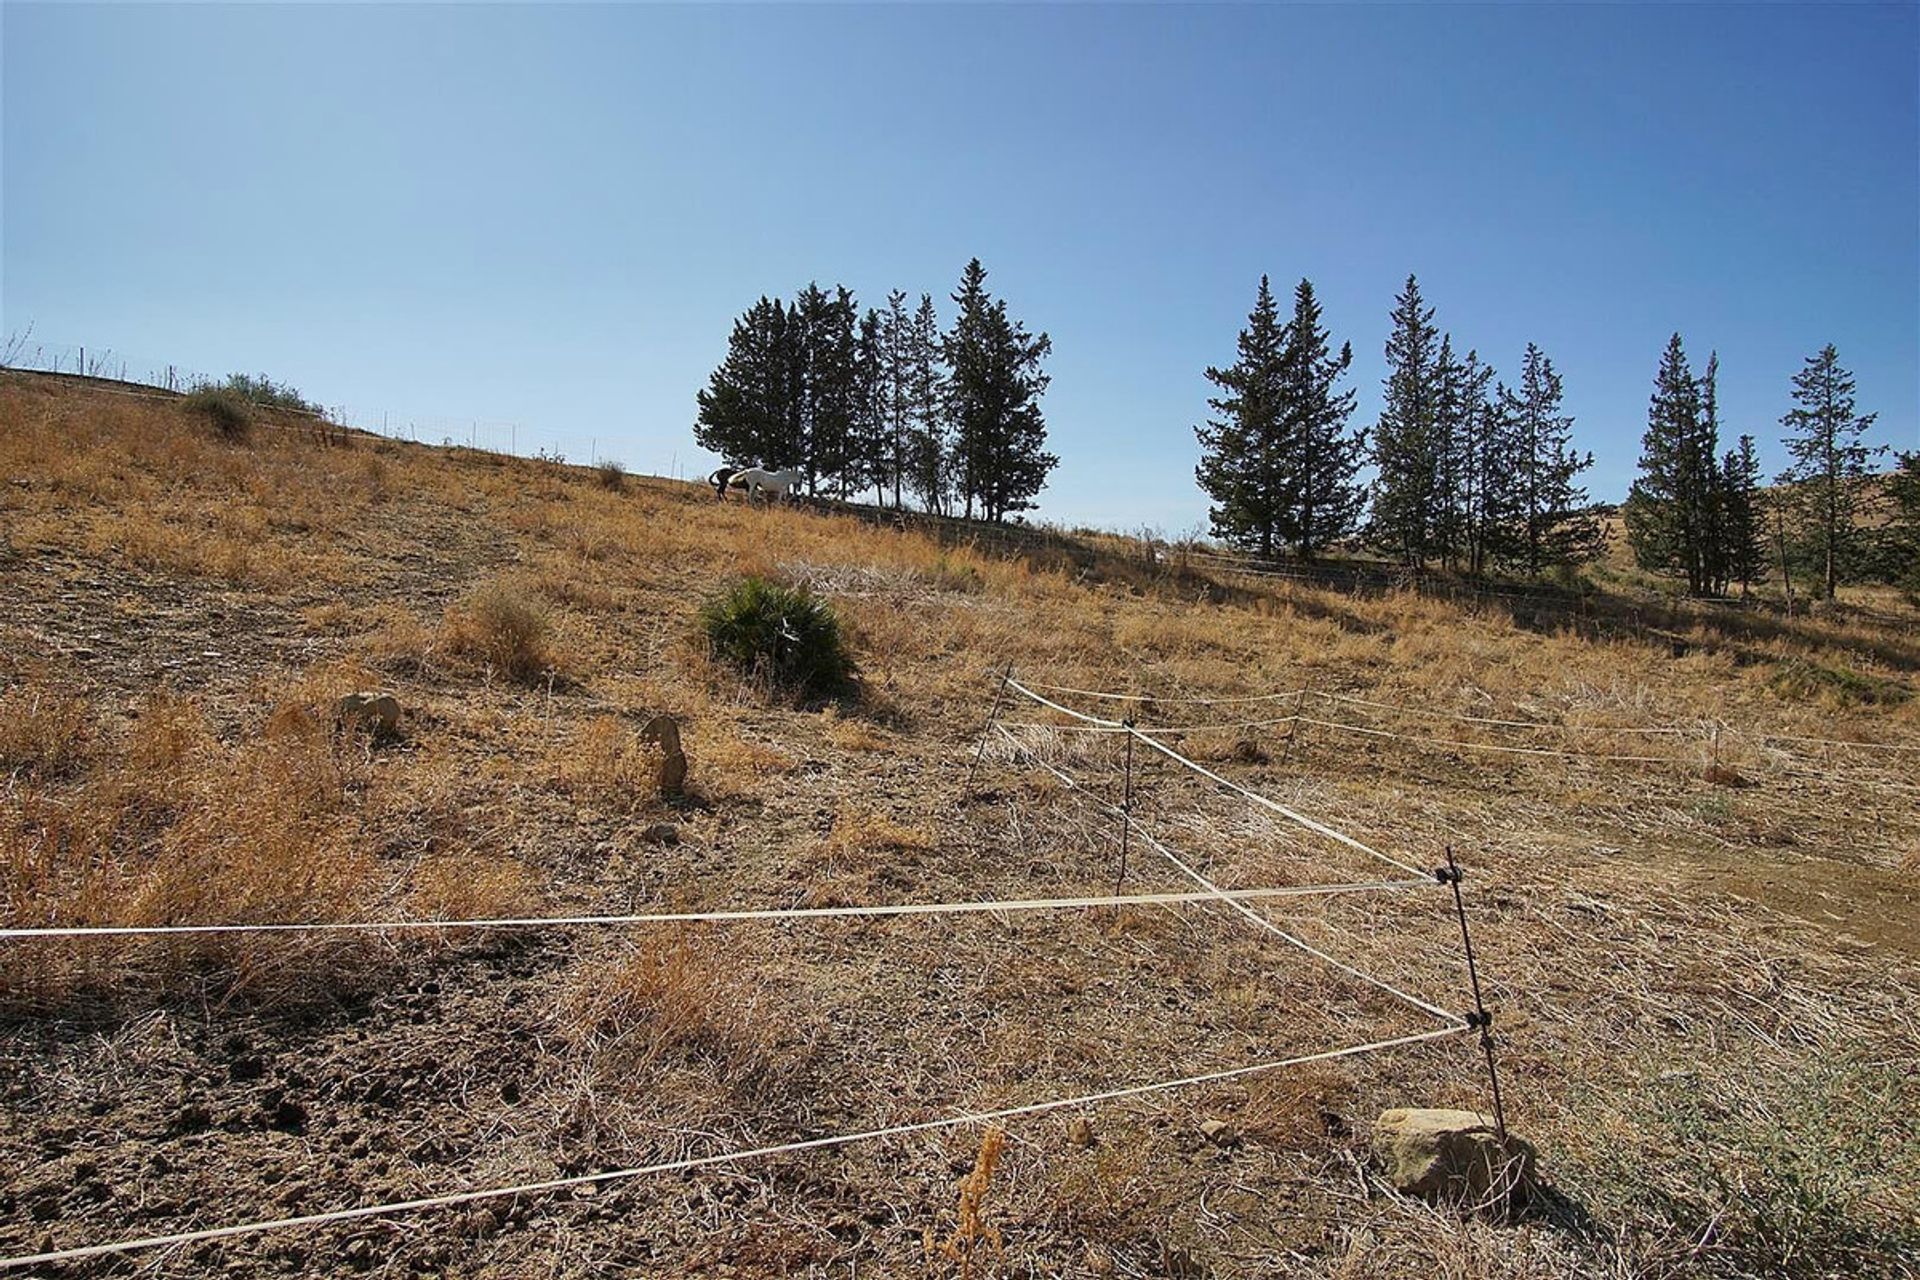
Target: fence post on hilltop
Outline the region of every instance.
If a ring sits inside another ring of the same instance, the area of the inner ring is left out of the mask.
[[[1507,1143],[1503,1103],[1496,1067],[1494,1038],[1491,1032],[1491,1014],[1485,1007],[1477,974],[1477,963],[1471,940],[1460,886],[1462,875],[1449,844],[1445,849],[1447,864],[1435,871],[1436,879],[1451,886],[1461,933],[1474,1006],[1466,1018],[1467,1027],[1478,1029],[1480,1046],[1484,1056],[1489,1077],[1497,1136],[1503,1149]]]
[[[1133,744],[1135,733],[1134,720],[1128,719],[1123,721],[1126,731],[1124,762],[1123,802],[1121,807],[1122,833],[1119,867],[1115,882],[1114,895],[1118,896],[1127,872],[1130,839],[1131,805],[1133,790]]]
[[[987,741],[997,720],[998,713],[1014,670],[1014,664],[1010,661],[1002,674],[989,715],[983,728],[963,793],[971,795],[978,769],[983,759]]]

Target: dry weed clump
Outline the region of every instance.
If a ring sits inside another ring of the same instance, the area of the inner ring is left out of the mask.
[[[659,800],[659,749],[649,744],[620,717],[599,714],[574,730],[552,755],[551,764],[554,786],[570,795],[591,800],[613,812],[633,813]]]
[[[83,761],[91,733],[91,714],[85,701],[73,695],[37,684],[0,689],[0,770],[17,770],[39,778],[54,777],[73,769]]]
[[[532,683],[556,668],[556,659],[550,648],[551,620],[547,611],[517,586],[495,579],[476,588],[460,604],[448,610],[442,633],[447,651],[479,662],[513,680]]]
[[[778,1074],[776,1047],[766,991],[742,972],[737,955],[709,932],[684,930],[646,932],[624,956],[580,966],[561,1001],[559,1021],[565,1037],[591,1054],[597,1075],[627,1079],[642,1073],[688,1072],[736,1091],[752,1091]]]
[[[60,790],[15,789],[0,797],[0,918],[14,926],[234,924],[360,919],[378,898],[382,876],[350,794],[364,786],[353,760],[309,714],[295,710],[274,715],[262,735],[229,747],[217,743],[192,708],[176,699],[153,699],[123,734],[98,746],[85,771]],[[365,962],[365,944],[256,939],[243,935],[196,935],[185,937],[33,943],[32,963],[10,973],[0,999],[9,1005],[43,1009],[70,999],[168,991],[190,976],[230,994],[270,1002],[323,997],[333,981],[344,981]]]
[[[407,914],[420,919],[500,919],[527,915],[541,896],[534,874],[524,862],[511,858],[482,856],[469,850],[431,855],[413,867],[405,900]]]

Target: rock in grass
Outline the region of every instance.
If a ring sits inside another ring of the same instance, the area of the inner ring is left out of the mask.
[[[674,823],[657,823],[648,826],[643,833],[644,838],[651,843],[667,846],[678,845],[680,838],[679,828]]]
[[[1231,1147],[1237,1145],[1241,1138],[1232,1123],[1218,1119],[1209,1119],[1200,1124],[1199,1131],[1208,1142],[1221,1147]]]
[[[1523,1198],[1534,1179],[1535,1153],[1530,1145],[1509,1135],[1503,1147],[1490,1119],[1475,1112],[1449,1109],[1397,1108],[1383,1112],[1373,1126],[1373,1150],[1389,1182],[1400,1192],[1432,1201],[1491,1203]]]
[[[361,692],[344,695],[336,705],[336,720],[342,727],[367,729],[379,737],[390,737],[397,734],[400,709],[398,701],[392,695]]]
[[[1066,1137],[1069,1144],[1076,1147],[1087,1148],[1093,1146],[1095,1141],[1094,1133],[1090,1121],[1084,1117],[1075,1117],[1067,1126]]]

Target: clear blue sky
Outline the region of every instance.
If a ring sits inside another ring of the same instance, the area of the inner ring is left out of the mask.
[[[1055,340],[1046,410],[1061,465],[1041,504],[1048,518],[1181,532],[1204,520],[1190,427],[1205,414],[1203,366],[1228,360],[1260,274],[1315,280],[1336,338],[1353,342],[1361,421],[1377,413],[1387,313],[1401,279],[1416,271],[1445,328],[1508,374],[1531,339],[1562,369],[1596,496],[1620,497],[1632,473],[1658,354],[1677,328],[1699,361],[1719,349],[1728,433],[1755,432],[1772,469],[1790,375],[1824,342],[1837,344],[1886,443],[1920,446],[1920,18],[1915,6],[1707,6],[720,8],[483,6],[147,7],[40,5],[4,4],[4,329],[214,373],[264,370],[322,400],[400,419],[511,421],[580,459],[592,444],[636,469],[694,471],[693,396],[724,351],[731,318],[759,295],[841,280],[875,304],[892,285],[945,298],[973,254],[1018,315]]]

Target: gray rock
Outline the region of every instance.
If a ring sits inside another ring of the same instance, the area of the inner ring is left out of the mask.
[[[651,843],[671,846],[678,845],[680,838],[679,828],[673,823],[656,823],[647,827],[643,833],[644,838]]]
[[[1398,1108],[1383,1112],[1373,1126],[1373,1150],[1389,1181],[1398,1191],[1432,1201],[1496,1203],[1523,1198],[1535,1179],[1535,1150],[1510,1134],[1503,1147],[1490,1119],[1476,1112],[1448,1109]]]

